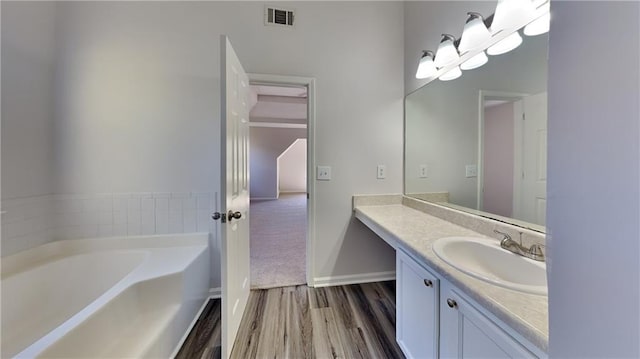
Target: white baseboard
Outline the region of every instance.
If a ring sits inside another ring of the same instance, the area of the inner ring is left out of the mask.
[[[259,201],[266,200],[276,200],[279,198],[275,197],[251,197],[250,200],[255,200]]]
[[[338,276],[318,277],[314,278],[313,287],[321,287],[342,285],[357,284],[375,282],[392,280],[396,279],[396,271],[387,271],[385,272],[379,272],[349,275]]]
[[[216,287],[218,288],[210,288],[209,291],[209,298],[211,298],[216,299],[221,298],[221,287]]]

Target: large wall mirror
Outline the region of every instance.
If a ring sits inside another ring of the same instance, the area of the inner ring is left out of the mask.
[[[405,195],[434,202],[515,224],[527,228],[544,232],[546,199],[547,71],[548,34],[525,38],[519,47],[503,55],[491,56],[485,66],[469,71],[464,71],[461,77],[451,81],[434,80],[407,96],[405,100]]]

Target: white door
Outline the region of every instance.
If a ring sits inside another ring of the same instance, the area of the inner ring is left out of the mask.
[[[523,99],[524,120],[522,126],[521,156],[522,160],[522,171],[520,180],[519,189],[519,205],[514,207],[514,217],[530,222],[544,225],[546,220],[545,216],[546,208],[547,154],[547,92],[529,96]]]
[[[221,207],[219,233],[221,239],[222,313],[222,357],[226,359],[230,356],[248,298],[250,286],[249,221],[249,175],[248,171],[249,145],[249,80],[227,37],[221,36],[221,135],[222,139],[221,154]]]

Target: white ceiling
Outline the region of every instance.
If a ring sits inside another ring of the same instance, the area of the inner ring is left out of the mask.
[[[255,97],[255,104],[252,108],[250,114],[250,121],[256,122],[306,123],[307,115],[307,89],[304,87],[286,87],[259,85],[252,85],[251,89]]]

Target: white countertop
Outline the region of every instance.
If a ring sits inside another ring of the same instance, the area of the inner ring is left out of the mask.
[[[471,230],[400,204],[392,205],[361,205],[354,208],[356,217],[395,248],[399,247],[452,283],[467,295],[479,303],[489,312],[508,325],[524,338],[543,351],[548,352],[548,297],[519,292],[490,284],[470,276],[449,265],[436,256],[432,249],[433,242],[439,238],[455,236],[487,237]]]

